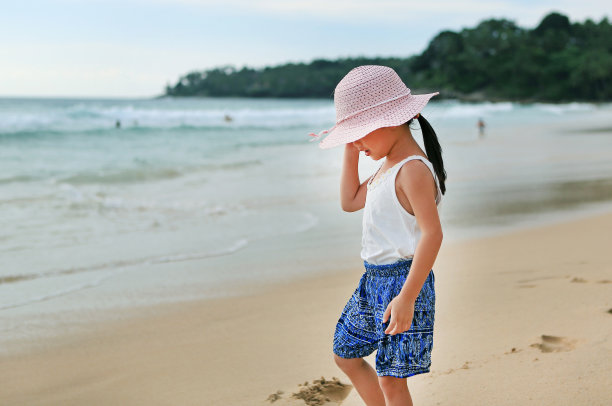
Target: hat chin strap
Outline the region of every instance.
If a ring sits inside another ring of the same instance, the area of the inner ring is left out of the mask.
[[[330,131],[328,130],[323,130],[317,134],[313,133],[309,133],[308,135],[312,137],[310,141],[312,142],[313,141],[317,140],[324,134],[328,133]]]

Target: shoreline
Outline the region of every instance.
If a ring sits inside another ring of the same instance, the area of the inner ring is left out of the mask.
[[[236,297],[208,299],[131,309],[124,320],[91,324],[89,332],[39,340],[28,352],[0,355],[1,371],[0,403],[37,405],[178,404],[270,405],[266,398],[281,389],[284,393],[276,404],[305,404],[288,399],[290,393],[299,391],[298,384],[316,379],[337,377],[346,384],[349,380],[332,361],[331,346],[335,321],[363,271],[358,257],[345,260],[343,269],[331,269],[328,274],[302,275],[289,281],[281,281]],[[415,404],[468,404],[477,390],[482,403],[497,404],[603,404],[610,396],[607,366],[612,358],[612,330],[609,326],[612,260],[606,254],[607,230],[612,229],[612,211],[508,232],[498,235],[443,244],[436,262],[436,320],[431,372],[408,379]],[[353,389],[343,405],[363,404]],[[373,364],[373,354],[365,359]]]
[[[330,273],[344,273],[364,267],[357,251],[354,255],[348,255],[354,243],[335,246],[334,252],[329,251],[323,255],[335,254],[339,257],[329,257],[321,261],[310,263],[310,259],[302,253],[296,257],[293,266],[299,265],[302,271],[283,275],[272,275],[260,280],[255,279],[235,280],[228,282],[218,282],[216,286],[207,287],[207,293],[199,297],[186,293],[184,297],[148,302],[144,301],[118,306],[82,309],[61,309],[62,317],[48,312],[44,320],[54,319],[58,327],[42,327],[41,322],[42,313],[30,322],[39,327],[39,331],[21,332],[9,338],[5,337],[12,328],[4,329],[5,338],[0,343],[0,357],[27,353],[49,340],[61,340],[63,336],[77,336],[92,326],[154,315],[176,306],[181,306],[192,303],[204,303],[210,301],[230,299],[238,297],[263,295],[272,290],[283,285],[326,276]],[[546,212],[534,220],[534,214],[528,214],[522,221],[507,225],[475,227],[471,230],[464,230],[461,234],[459,228],[445,234],[445,245],[468,243],[518,232],[526,232],[543,227],[552,226],[601,215],[612,212],[612,201],[608,202],[584,204],[580,207],[571,209],[557,209]],[[18,314],[7,314],[5,321],[16,326],[20,319]],[[277,266],[291,266],[290,262],[282,261]],[[30,303],[39,306],[47,299]],[[257,246],[248,248],[257,252]],[[163,266],[173,266],[169,262]],[[50,301],[58,298],[51,296]]]

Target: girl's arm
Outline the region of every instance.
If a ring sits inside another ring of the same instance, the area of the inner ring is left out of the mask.
[[[424,165],[408,165],[409,173],[398,176],[400,187],[409,200],[415,216],[421,230],[421,237],[416,247],[409,275],[400,292],[404,296],[411,301],[415,301],[429,273],[433,266],[442,243],[443,234],[435,199],[437,189],[430,170]],[[432,194],[432,184],[435,191]]]
[[[393,335],[408,331],[412,323],[415,302],[433,266],[442,243],[443,235],[435,199],[432,191],[432,186],[435,182],[428,168],[423,165],[405,165],[399,170],[398,179],[401,189],[408,198],[422,233],[416,248],[408,276],[400,292],[389,304],[383,315],[383,322],[391,318],[389,325],[384,333]],[[403,172],[404,166],[408,171]]]
[[[359,150],[351,143],[345,144],[344,157],[341,178],[340,193],[341,207],[344,211],[351,212],[362,209],[365,205],[365,201],[367,190],[367,183],[370,178],[366,179],[361,185],[359,182],[358,165],[359,157]]]

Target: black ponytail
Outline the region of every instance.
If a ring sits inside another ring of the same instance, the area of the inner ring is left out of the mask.
[[[445,185],[445,181],[447,177],[444,167],[442,156],[442,150],[435,132],[428,121],[424,118],[422,114],[419,114],[417,119],[419,123],[422,133],[427,156],[429,161],[431,162],[437,175],[439,182],[442,194],[444,194],[446,190]],[[414,120],[412,119],[407,123],[409,124]]]

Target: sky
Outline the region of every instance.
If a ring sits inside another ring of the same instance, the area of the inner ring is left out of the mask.
[[[256,68],[294,62],[308,62],[319,58],[332,59],[348,57],[405,57],[422,52],[433,37],[442,30],[458,31],[490,18],[507,18],[526,28],[534,28],[548,12],[556,11],[567,15],[572,22],[589,18],[597,22],[610,15],[609,2],[598,0],[462,0],[418,1],[406,0],[69,0],[34,0],[26,1],[0,0],[0,97],[152,97],[162,94],[167,83],[174,85],[187,72],[227,65]]]

